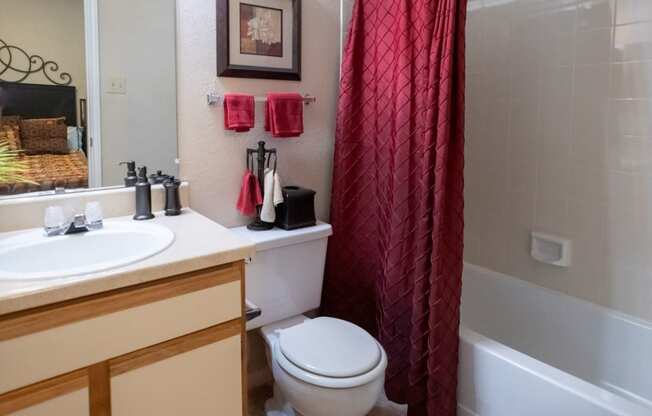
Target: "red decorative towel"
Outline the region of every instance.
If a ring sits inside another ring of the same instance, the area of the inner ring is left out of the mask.
[[[253,95],[230,93],[224,95],[224,115],[225,129],[230,130],[234,130],[237,132],[245,132],[254,127],[255,115],[255,104]]]
[[[243,178],[240,194],[236,206],[237,210],[244,216],[256,216],[256,207],[263,204],[263,199],[258,180],[251,170],[247,170]]]
[[[275,137],[298,137],[304,132],[303,119],[303,111],[304,103],[303,98],[300,94],[294,93],[268,93],[266,105],[265,130],[270,132]]]

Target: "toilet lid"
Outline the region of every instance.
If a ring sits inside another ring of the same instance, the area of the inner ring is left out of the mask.
[[[381,358],[381,352],[379,346],[372,336],[361,328],[349,322],[333,318],[319,317],[281,331],[279,335],[279,346],[282,353],[291,363],[304,370],[318,375],[330,377],[354,377],[365,373],[377,366]]]

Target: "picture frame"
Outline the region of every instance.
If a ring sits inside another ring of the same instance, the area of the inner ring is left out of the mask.
[[[253,78],[288,80],[301,80],[301,0],[216,0],[217,38],[217,76],[222,77]]]

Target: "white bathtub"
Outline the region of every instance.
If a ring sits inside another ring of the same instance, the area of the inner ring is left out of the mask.
[[[459,416],[621,416],[652,416],[652,324],[619,313],[587,302],[530,284],[521,280],[467,264],[464,271],[459,376]]]

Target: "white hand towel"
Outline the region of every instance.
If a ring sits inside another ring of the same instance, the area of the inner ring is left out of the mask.
[[[281,182],[278,173],[274,173],[274,206],[277,206],[284,201],[283,197],[282,188]]]
[[[263,204],[261,210],[260,216],[261,220],[265,222],[272,223],[275,221],[275,207],[274,203],[275,198],[274,187],[274,171],[271,169],[266,169],[264,176],[264,191]]]

